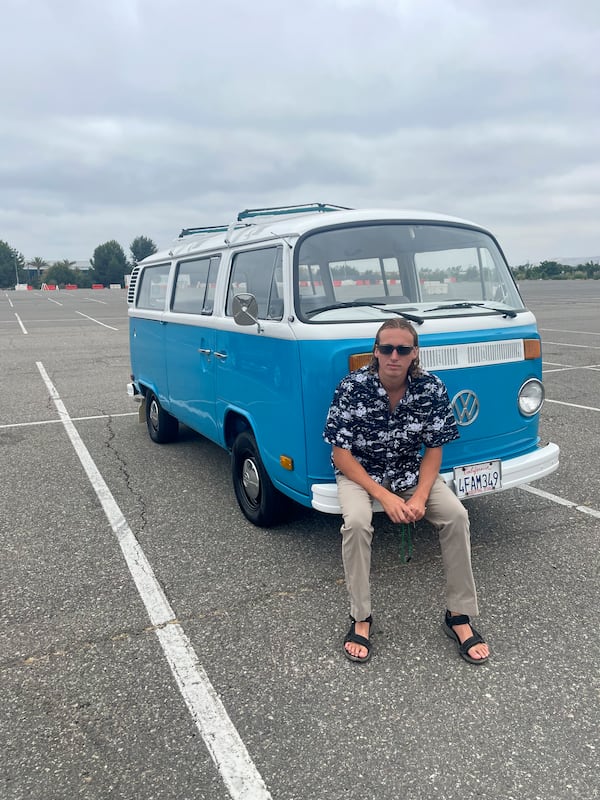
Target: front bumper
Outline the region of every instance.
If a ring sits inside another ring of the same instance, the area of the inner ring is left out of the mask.
[[[502,491],[538,480],[556,471],[559,465],[559,446],[553,443],[549,443],[532,452],[515,458],[502,461]],[[311,486],[312,498],[312,507],[321,512],[340,515],[341,511],[337,496],[337,486],[334,482],[314,484]],[[454,492],[453,472],[445,472],[440,476]],[[381,506],[376,500],[373,504],[374,511],[383,511]]]
[[[135,383],[131,382],[127,384],[127,395],[138,404],[138,421],[143,424],[146,420],[145,413],[146,404],[145,401],[145,397],[138,389]]]
[[[140,393],[137,388],[136,384],[130,381],[127,385],[127,395],[132,398],[139,402],[143,399],[142,395]]]

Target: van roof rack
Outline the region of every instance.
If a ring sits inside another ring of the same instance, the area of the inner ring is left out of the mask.
[[[185,236],[196,234],[213,234],[221,232],[225,232],[229,229],[227,225],[222,225],[218,226],[207,226],[195,227],[183,228],[179,234],[179,238],[183,238]]]
[[[238,222],[248,219],[265,216],[277,216],[281,215],[305,213],[328,212],[342,210],[351,210],[350,208],[336,205],[319,203],[311,203],[306,204],[287,206],[247,209],[240,212],[237,217]]]
[[[180,233],[178,238],[193,235],[213,235],[219,233],[227,233],[236,229],[246,227],[253,224],[250,220],[262,217],[289,215],[307,213],[320,213],[343,210],[353,210],[348,207],[321,203],[310,203],[300,205],[246,209],[238,213],[236,221],[231,225],[204,226],[183,228]]]

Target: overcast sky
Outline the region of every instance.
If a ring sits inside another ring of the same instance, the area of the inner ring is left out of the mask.
[[[2,0],[0,62],[0,238],[29,258],[88,260],[97,245],[115,238],[127,252],[135,235],[150,236],[162,250],[187,226],[228,223],[243,208],[324,201],[354,207],[409,208],[447,213],[479,222],[495,231],[511,264],[557,257],[600,257],[600,0],[224,0]]]

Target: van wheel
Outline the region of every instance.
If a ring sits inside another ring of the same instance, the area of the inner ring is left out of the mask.
[[[232,450],[232,473],[233,485],[237,500],[243,513],[249,521],[258,526],[265,527],[271,526],[279,519],[287,500],[273,485],[262,462],[254,436],[247,432],[242,432],[235,439]]]
[[[178,420],[163,409],[156,396],[153,392],[148,391],[145,400],[146,420],[148,432],[153,441],[160,444],[174,441],[178,435]]]

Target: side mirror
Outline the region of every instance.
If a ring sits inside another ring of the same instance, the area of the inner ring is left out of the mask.
[[[258,305],[256,299],[252,294],[246,293],[241,293],[234,296],[232,302],[232,312],[235,323],[241,326],[248,326],[254,324],[258,325],[258,332],[262,333],[262,328],[257,318],[258,314]]]

